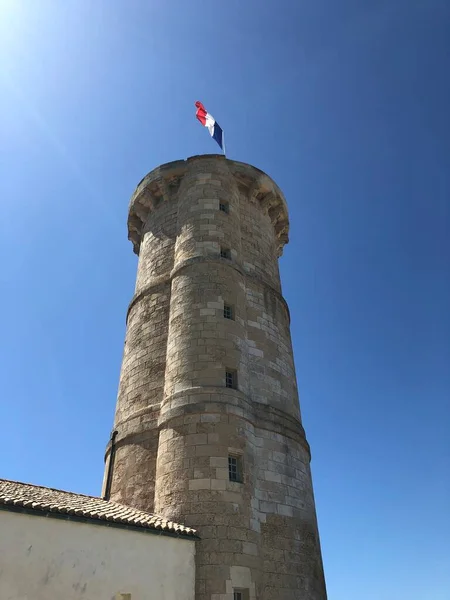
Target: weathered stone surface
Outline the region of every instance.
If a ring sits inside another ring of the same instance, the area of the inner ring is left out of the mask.
[[[233,600],[233,588],[248,589],[249,600],[325,600],[326,595],[309,464],[310,456],[301,421],[289,325],[289,311],[281,293],[278,258],[288,238],[289,224],[286,203],[280,190],[269,177],[254,167],[211,154],[160,166],[145,177],[130,200],[129,236],[139,257],[135,296],[130,304],[115,423],[114,453],[108,445],[107,464],[112,455],[111,499],[159,514],[199,530],[197,558],[197,600]],[[243,468],[243,483],[228,481],[228,455],[238,456]],[[236,389],[227,389],[225,371],[235,372]],[[232,307],[233,319],[224,318],[224,304]],[[219,203],[227,202],[228,212],[220,210]]]

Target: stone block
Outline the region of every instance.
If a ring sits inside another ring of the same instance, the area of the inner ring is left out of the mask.
[[[191,434],[185,436],[185,441],[186,445],[195,446],[208,443],[207,434]]]
[[[259,504],[259,511],[265,513],[276,513],[277,511],[277,507],[276,503],[272,502],[267,502],[261,501]]]
[[[245,554],[249,554],[255,556],[259,555],[258,554],[258,548],[257,544],[250,542],[243,542],[242,547],[242,552]]]
[[[209,463],[211,467],[217,467],[221,468],[226,469],[226,478],[228,478],[228,457],[210,457]]]
[[[281,515],[289,517],[293,517],[293,510],[292,506],[290,506],[282,504],[277,504],[276,508],[279,515]]]
[[[189,490],[194,490],[211,489],[211,479],[194,479],[189,481]]]
[[[228,466],[225,468],[216,468],[216,478],[220,480],[229,480],[229,471]],[[228,464],[228,457],[227,459],[226,458]]]
[[[226,490],[227,484],[227,482],[223,480],[215,479],[211,479],[211,489],[214,490]]]

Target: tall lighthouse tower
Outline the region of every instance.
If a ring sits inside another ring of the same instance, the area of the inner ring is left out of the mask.
[[[277,185],[258,168],[217,155],[201,155],[163,165],[150,172],[139,184],[130,202],[128,223],[129,237],[139,258],[135,293],[128,308],[126,337],[113,434],[107,447],[104,492],[107,498],[195,527],[200,535],[196,556],[196,600],[326,600],[326,595],[310,470],[310,453],[301,420],[290,333],[288,307],[281,293],[278,260],[288,239],[288,214],[285,199]]]

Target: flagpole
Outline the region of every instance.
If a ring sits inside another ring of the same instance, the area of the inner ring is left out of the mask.
[[[222,140],[223,152],[224,156],[226,156],[225,145],[225,140],[224,131],[222,131]]]

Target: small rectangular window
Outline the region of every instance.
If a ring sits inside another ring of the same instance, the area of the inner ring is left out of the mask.
[[[227,248],[221,247],[220,251],[220,255],[222,259],[223,258],[230,260],[231,258],[231,252],[229,248]]]
[[[229,203],[224,201],[221,201],[219,204],[219,210],[227,214],[229,214]]]
[[[242,483],[243,479],[242,478],[242,457],[238,456],[229,455],[228,459],[229,471],[229,480],[233,482]]]
[[[234,589],[233,592],[233,600],[249,600],[249,590],[247,589]]]
[[[229,388],[235,389],[237,386],[237,376],[236,371],[232,370],[226,370],[225,375],[225,379],[226,387]]]
[[[224,310],[223,314],[224,318],[232,320],[234,319],[233,307],[231,306],[232,305],[224,304]]]

